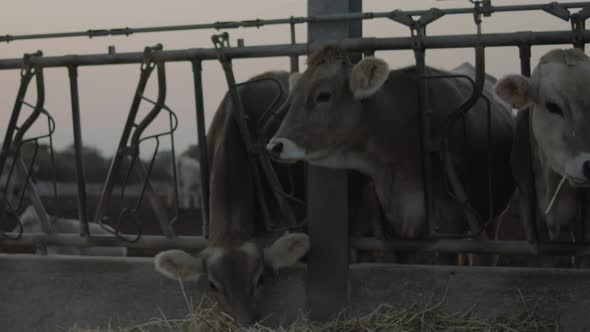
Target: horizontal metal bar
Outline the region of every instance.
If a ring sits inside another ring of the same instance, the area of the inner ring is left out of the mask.
[[[85,37],[118,36],[123,35],[127,36],[132,34],[143,33],[164,32],[194,30],[211,29],[217,30],[254,27],[258,28],[264,26],[270,25],[330,22],[351,21],[385,18],[391,17],[395,11],[390,11],[386,12],[370,12],[358,13],[338,14],[304,17],[294,17],[275,19],[258,19],[235,21],[220,21],[211,23],[180,25],[146,27],[140,28],[134,28],[92,29],[83,31],[36,34],[8,35],[0,36],[0,42],[11,42],[19,40],[44,39],[75,37]],[[523,5],[492,6],[489,13],[500,12],[508,12],[544,10],[549,4],[530,4]],[[438,11],[444,15],[467,14],[472,14],[474,11],[474,7],[468,7],[466,8],[457,8],[439,9]],[[575,8],[581,8],[590,5],[590,2],[574,2],[559,4],[561,7],[570,9]],[[412,16],[420,16],[429,12],[429,10],[415,10],[413,11],[403,11],[403,13]]]
[[[530,45],[546,45],[569,44],[573,41],[571,31],[530,32],[524,32],[485,34],[479,36],[474,34],[462,35],[431,36],[423,38],[423,46],[428,49],[465,48],[481,45],[488,47],[496,47]],[[31,61],[45,67],[86,66],[141,63],[144,59],[143,52],[131,52],[127,53],[107,54],[72,55],[36,58]],[[315,42],[313,43],[283,44],[263,46],[235,47],[225,48],[224,53],[231,58],[251,58],[302,55],[308,54],[324,43]],[[351,52],[394,50],[407,50],[412,48],[412,39],[408,37],[398,37],[396,38],[352,38],[332,42]],[[200,60],[211,60],[218,59],[214,48],[194,48],[189,49],[161,51],[155,52],[154,58],[166,62]],[[0,60],[0,70],[13,69],[20,69],[23,63],[21,58]],[[584,42],[590,42],[590,31],[585,31],[582,36]]]
[[[528,255],[590,256],[590,245],[581,243],[545,242],[535,244],[524,241],[490,240],[483,241],[477,240],[444,239],[432,240],[393,240],[387,241],[374,238],[357,238],[351,240],[351,247],[360,250],[379,250],[413,252],[465,253],[486,254],[505,254]],[[125,242],[114,236],[92,236],[88,238],[83,238],[76,234],[68,234],[56,233],[52,234],[38,233],[24,233],[18,241],[5,238],[0,239],[0,246],[23,246],[46,245],[81,247],[101,246],[110,247],[148,248],[153,249],[170,249],[201,250],[207,246],[207,240],[201,236],[181,236],[171,239],[162,236],[150,235],[143,235],[140,240],[134,243]],[[16,236],[16,233],[8,233],[9,236]]]
[[[131,243],[123,241],[115,236],[91,236],[87,238],[80,237],[78,234],[64,234],[56,233],[52,234],[38,233],[23,233],[19,240],[12,240],[4,238],[0,238],[0,246],[13,246],[17,245],[28,246],[32,246],[41,244],[46,245],[81,247],[101,246],[110,247],[115,247],[122,246],[132,248],[171,249],[171,248],[200,250],[207,246],[207,240],[200,236],[181,236],[171,239],[164,236],[148,235],[144,235],[136,242]],[[9,236],[19,235],[17,233],[8,233]]]
[[[450,239],[428,240],[396,240],[388,241],[371,238],[359,238],[351,240],[351,247],[360,250],[377,250],[419,252],[462,253],[487,254],[503,254],[526,255],[532,256],[537,255],[580,256],[590,256],[590,244],[554,242],[544,242],[535,244],[524,241],[492,240],[458,240]]]

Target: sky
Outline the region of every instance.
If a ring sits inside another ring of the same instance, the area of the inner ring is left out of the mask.
[[[62,0],[41,1],[35,0],[4,0],[0,18],[0,35],[79,31],[98,29],[205,23],[228,20],[264,19],[306,15],[306,0],[251,0],[247,1],[227,0],[204,1],[192,0],[106,0],[96,1]],[[83,67],[79,69],[80,104],[84,145],[97,147],[107,156],[112,155],[116,149],[139,77],[139,65],[117,65],[111,66]],[[210,38],[216,30],[195,30],[189,31],[142,34],[127,36],[87,38],[83,37],[22,41],[0,44],[0,58],[20,58],[24,53],[42,49],[46,56],[106,53],[109,45],[114,45],[118,52],[142,51],[145,46],[162,43],[165,49],[176,49],[212,46]],[[180,121],[175,137],[177,152],[197,142],[195,108],[191,67],[189,63],[167,63],[168,92],[166,103],[177,115]],[[46,108],[56,120],[55,147],[61,149],[73,143],[70,97],[67,70],[63,68],[50,68],[45,71],[46,83]],[[561,30],[571,29],[569,23],[540,11],[524,13],[496,13],[482,22],[483,32],[499,32]],[[203,75],[207,126],[228,87],[218,61],[204,62]],[[364,12],[462,7],[471,6],[467,0],[434,1],[430,0],[365,0],[362,7]],[[289,43],[289,26],[276,26],[227,30],[234,45],[237,38],[244,38],[246,45]],[[0,136],[4,134],[19,84],[20,74],[14,70],[0,71]],[[487,72],[497,77],[519,71],[518,49],[512,48],[488,48],[486,52]],[[234,60],[234,69],[238,83],[267,70],[289,70],[288,58]],[[428,34],[435,35],[476,33],[472,15],[456,15],[443,17],[429,26]],[[427,65],[450,70],[465,61],[473,62],[473,49],[428,50],[426,59]],[[409,35],[408,28],[387,19],[363,21],[363,35],[369,37],[400,37]],[[388,51],[375,53],[388,61],[391,69],[412,64],[414,60],[411,51]],[[545,3],[551,1],[493,0],[494,5]],[[146,96],[156,99],[155,71],[146,91]],[[533,48],[533,66],[540,56],[555,46]],[[305,25],[297,25],[297,42],[305,42],[307,33]],[[150,127],[150,132],[161,131],[168,122],[163,117]],[[34,84],[31,84],[26,100],[35,103]],[[152,151],[153,145],[148,145],[142,149],[144,157]],[[38,125],[30,133],[42,133],[46,127]],[[305,57],[300,57],[300,68],[304,69]],[[145,103],[140,110],[145,113],[150,107]],[[169,143],[163,142],[161,149],[169,149]]]

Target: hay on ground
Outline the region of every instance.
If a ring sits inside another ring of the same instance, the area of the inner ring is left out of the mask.
[[[524,308],[510,316],[491,319],[482,318],[473,308],[463,312],[450,313],[443,310],[440,303],[428,306],[413,305],[407,308],[396,308],[386,305],[382,305],[372,312],[362,317],[351,317],[347,312],[343,313],[335,320],[323,323],[311,322],[305,318],[301,318],[290,325],[276,328],[268,327],[261,323],[249,328],[240,328],[236,326],[231,318],[223,314],[219,314],[214,308],[197,308],[184,319],[176,320],[168,320],[165,316],[140,325],[124,328],[85,329],[74,327],[67,332],[145,332],[150,331],[225,332],[358,332],[362,331],[405,332],[463,331],[476,332],[533,332],[558,331],[559,327],[556,321],[542,316],[535,311],[535,305],[531,308]]]

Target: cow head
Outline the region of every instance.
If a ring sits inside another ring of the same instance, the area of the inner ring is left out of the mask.
[[[347,149],[357,144],[356,137],[362,130],[358,128],[364,118],[363,102],[376,94],[388,78],[389,72],[388,65],[382,60],[369,56],[353,66],[345,52],[338,47],[329,45],[321,48],[309,57],[307,70],[298,77],[292,77],[289,98],[283,107],[288,107],[288,111],[279,129],[267,146],[268,151],[277,159],[286,162],[304,160],[316,165],[340,168],[359,168],[359,158],[350,158]]]
[[[541,158],[545,165],[557,173],[568,178],[573,185],[590,184],[590,124],[590,96],[587,92],[587,88],[590,81],[590,58],[578,49],[568,49],[566,50],[553,50],[543,56],[530,79],[520,75],[509,75],[501,79],[496,86],[496,94],[515,108],[520,110],[530,107],[532,114],[531,128]]]
[[[223,247],[208,247],[195,257],[181,250],[170,250],[159,253],[155,258],[155,267],[157,271],[170,278],[183,281],[194,280],[202,276],[208,278],[208,294],[216,300],[223,311],[235,318],[236,322],[241,325],[250,325],[258,319],[257,305],[264,282],[265,267],[275,271],[281,268],[293,265],[308,252],[310,245],[309,238],[306,234],[293,233],[282,236],[267,248],[261,248],[253,242],[244,242],[241,246]]]

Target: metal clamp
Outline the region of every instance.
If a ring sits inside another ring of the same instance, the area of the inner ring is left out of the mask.
[[[573,46],[580,49],[584,49],[585,42],[584,41],[585,23],[589,16],[590,18],[590,6],[587,6],[578,12],[570,15],[570,19],[572,32],[572,42]]]
[[[550,14],[565,21],[569,21],[570,17],[570,11],[557,2],[553,2],[544,6],[542,10],[549,14]]]
[[[437,8],[433,8],[424,13],[417,21],[410,15],[400,10],[393,11],[389,14],[388,18],[394,21],[406,26],[410,28],[413,41],[413,49],[423,49],[421,38],[426,35],[426,26],[431,23],[444,16],[444,12]]]
[[[229,34],[226,32],[224,32],[220,34],[213,34],[211,38],[214,46],[219,58],[227,59],[224,52],[224,48],[228,48],[230,47],[229,38]]]

